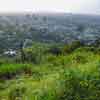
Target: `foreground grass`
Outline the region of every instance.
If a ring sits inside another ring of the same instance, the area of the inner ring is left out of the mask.
[[[79,49],[78,49],[71,54],[69,55],[54,57],[53,60],[49,58],[49,62],[44,64],[39,65],[25,64],[7,64],[9,65],[4,64],[0,66],[0,74],[1,78],[0,82],[0,100],[100,100],[100,95],[99,97],[100,91],[100,58],[99,54],[94,54],[93,52],[84,50],[83,48]],[[10,77],[9,81],[8,78],[2,78],[4,76],[10,76],[8,75],[12,75],[15,77]]]

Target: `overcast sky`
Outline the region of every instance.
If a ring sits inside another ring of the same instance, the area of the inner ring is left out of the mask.
[[[77,13],[92,14],[100,14],[100,0],[0,0],[0,11],[1,13],[8,12],[6,13],[11,12],[62,12]]]

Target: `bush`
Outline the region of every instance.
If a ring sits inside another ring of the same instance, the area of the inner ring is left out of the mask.
[[[57,62],[57,57],[53,55],[49,55],[47,58],[47,62],[56,66],[57,64],[58,66],[59,62]]]
[[[76,49],[82,46],[83,44],[79,41],[75,41],[70,44],[68,45],[65,45],[63,49],[63,53],[70,53],[74,51]]]
[[[57,56],[62,54],[62,50],[58,47],[51,47],[48,51],[48,53],[50,53]]]
[[[31,66],[23,64],[3,64],[0,68],[0,78],[3,79],[10,79],[14,77],[17,77],[15,76],[23,73],[30,75],[32,74],[32,69],[31,71],[32,67]]]
[[[12,100],[22,100],[23,94],[25,93],[26,89],[25,87],[17,87],[13,89],[12,89],[9,94],[9,99]]]
[[[82,69],[84,70],[83,72],[81,67],[77,68],[71,68],[66,71],[64,71],[63,75],[65,82],[65,90],[60,93],[62,94],[59,94],[59,99],[57,100],[99,100],[100,98],[99,93],[100,95],[100,78],[99,76],[100,74],[98,71],[99,71],[98,68],[99,66],[100,68],[100,66],[94,65],[92,66],[88,65],[86,69],[86,67]],[[95,74],[99,74],[98,76]],[[87,68],[88,70],[86,73]]]
[[[69,78],[71,79],[65,81],[65,90],[61,96],[60,94],[59,100],[99,100],[100,98],[99,94],[100,92],[99,87],[100,81],[99,80],[97,81],[93,80],[95,81],[91,80],[85,80],[79,79],[76,77],[72,76],[72,78]]]
[[[75,61],[75,63],[83,63],[83,64],[87,62],[88,62],[86,58],[87,57],[81,56],[83,55],[78,55],[74,57],[73,56],[73,61]]]

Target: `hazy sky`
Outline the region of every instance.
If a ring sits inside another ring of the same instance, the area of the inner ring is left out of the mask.
[[[64,12],[79,13],[94,14],[100,14],[100,0],[0,0],[0,10],[1,14],[3,12],[29,12],[27,11],[32,12]]]

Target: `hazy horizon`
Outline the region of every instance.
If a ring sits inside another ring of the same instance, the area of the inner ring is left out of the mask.
[[[66,13],[81,14],[85,14],[100,15],[100,0],[69,0],[71,1],[67,0],[41,0],[43,1],[37,0],[8,0],[10,1],[4,0],[0,0],[0,13],[4,13],[2,14],[7,13]]]

